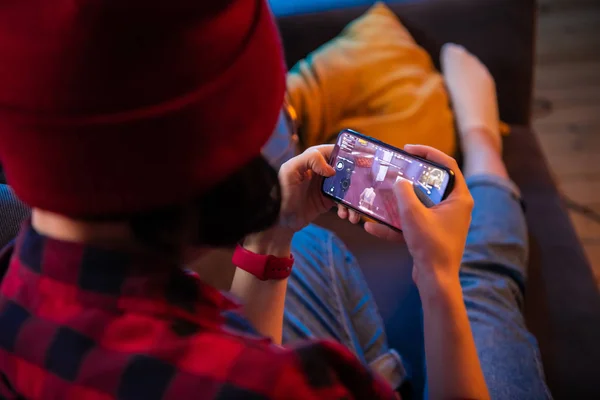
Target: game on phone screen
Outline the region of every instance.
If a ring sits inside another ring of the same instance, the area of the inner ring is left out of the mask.
[[[323,191],[340,202],[395,227],[400,227],[398,210],[392,188],[393,184],[399,180],[408,180],[412,182],[416,190],[420,190],[430,199],[433,204],[437,204],[442,201],[450,178],[448,172],[424,161],[396,151],[364,139],[348,132],[343,132],[338,137],[337,148],[337,155],[332,164],[336,171],[335,175],[323,181]]]

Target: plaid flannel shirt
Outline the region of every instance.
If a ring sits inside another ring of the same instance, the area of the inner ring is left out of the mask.
[[[235,302],[177,266],[146,255],[110,250],[50,239],[37,233],[28,224],[21,232],[12,251],[6,251],[0,261],[0,270],[9,263],[0,291],[0,399],[75,399],[92,400],[125,399],[391,399],[396,397],[391,388],[367,369],[342,345],[325,341],[309,341],[292,348],[281,347],[258,335],[240,313]]]

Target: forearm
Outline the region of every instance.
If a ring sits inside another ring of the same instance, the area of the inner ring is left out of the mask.
[[[231,288],[231,292],[243,301],[245,315],[254,326],[261,334],[271,338],[276,343],[280,344],[282,339],[283,317],[287,284],[287,279],[262,281],[240,268],[236,268]],[[249,236],[244,242],[244,246],[247,250],[259,254],[268,254],[278,257],[290,257],[291,236],[274,230],[264,232]]]
[[[431,290],[423,290],[421,294],[423,305],[426,359],[430,398],[435,399],[488,399],[489,395],[481,368],[464,303],[459,282],[448,283]]]

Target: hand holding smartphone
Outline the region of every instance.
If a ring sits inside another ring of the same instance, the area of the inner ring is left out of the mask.
[[[340,132],[329,161],[337,174],[323,180],[322,191],[324,195],[345,206],[369,217],[396,230],[400,230],[400,220],[392,186],[399,180],[407,180],[411,182],[419,200],[428,207],[437,205],[449,195],[454,185],[454,172],[446,167],[413,155],[389,145],[348,129]]]

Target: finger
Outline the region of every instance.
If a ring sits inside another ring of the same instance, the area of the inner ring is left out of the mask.
[[[349,219],[351,223],[356,224],[360,222],[361,217],[359,213],[353,210],[348,210],[349,214]]]
[[[309,181],[313,178],[314,174],[312,170],[306,170],[303,175],[302,180],[305,181]]]
[[[393,187],[393,191],[397,201],[399,213],[402,220],[410,218],[410,217],[423,212],[427,209],[418,198],[414,190],[415,190],[412,182],[404,179],[402,179],[394,183]]]
[[[329,177],[335,175],[335,169],[327,163],[326,155],[330,154],[332,145],[325,145],[323,146],[315,146],[308,149],[301,154],[292,158],[282,165],[280,172],[287,176],[292,172],[301,176],[304,177],[307,171],[313,171],[318,175]]]
[[[318,151],[320,153],[327,159],[331,158],[331,153],[332,153],[335,146],[331,144],[324,144],[326,145],[321,145],[313,146],[307,150],[313,149]]]
[[[404,242],[404,238],[402,234],[384,225],[371,222],[366,222],[364,226],[365,230],[370,234],[385,240],[397,242]]]
[[[443,152],[439,150],[429,146],[419,145],[411,145],[409,144],[404,147],[404,150],[411,154],[415,155],[422,158],[432,161],[453,170],[458,169],[458,165],[454,159]]]
[[[337,212],[339,218],[343,219],[347,219],[349,215],[348,214],[348,209],[342,205],[338,203],[337,207],[338,211]]]
[[[315,146],[308,149],[301,154],[289,160],[286,167],[290,168],[304,174],[305,171],[313,171],[318,175],[329,177],[335,175],[335,169],[329,165],[328,160],[324,154],[331,154],[330,145],[326,146]]]
[[[327,145],[326,148],[320,148],[324,146],[315,147],[307,150],[309,153],[309,157],[307,161],[308,167],[316,173],[322,176],[329,177],[335,175],[335,170],[328,162],[330,153],[332,151],[328,149],[333,145]]]
[[[428,160],[449,168],[454,174],[454,187],[450,195],[453,196],[468,194],[468,189],[463,175],[455,159],[449,156],[441,151],[429,146],[417,145],[409,145],[404,146],[405,151],[411,154]]]
[[[322,196],[324,195],[320,194],[320,197],[323,205],[325,209],[330,210],[337,204],[332,200],[332,199],[327,196]]]

